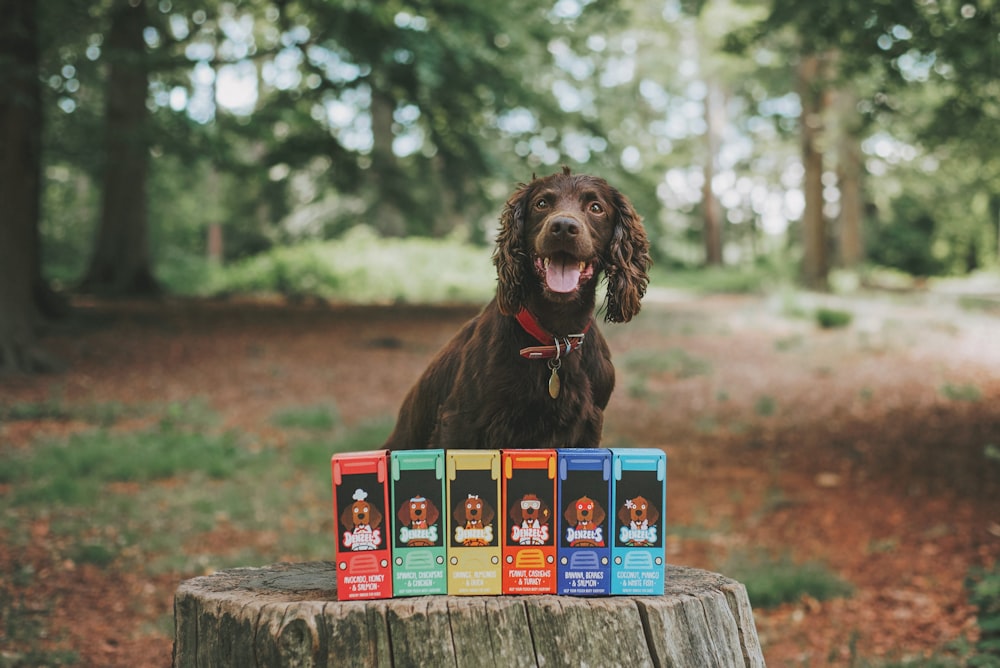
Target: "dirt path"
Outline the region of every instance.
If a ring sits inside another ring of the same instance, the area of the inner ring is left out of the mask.
[[[605,443],[663,447],[670,457],[668,497],[669,552],[672,562],[732,573],[762,560],[818,563],[853,587],[853,594],[823,601],[807,596],[771,609],[757,608],[756,619],[769,665],[849,665],[854,659],[930,655],[955,639],[975,637],[974,611],[967,604],[962,582],[971,567],[994,564],[1000,551],[1000,464],[984,455],[987,445],[1000,446],[1000,318],[939,306],[900,304],[884,300],[851,303],[854,323],[846,329],[821,330],[806,316],[816,306],[806,298],[692,297],[664,292],[651,294],[643,313],[630,325],[605,326],[618,369],[618,387],[607,412]],[[283,408],[329,402],[348,425],[391,414],[433,353],[475,309],[465,308],[288,306],[262,303],[171,302],[160,305],[80,303],[78,318],[55,331],[45,344],[71,365],[62,376],[0,380],[0,405],[51,402],[55,394],[63,404],[147,404],[204,398],[228,428],[281,440],[269,418]],[[43,521],[25,529],[33,537],[25,548],[0,547],[0,571],[10,587],[19,569],[48,575],[18,589],[40,610],[54,605],[60,612],[43,623],[48,638],[62,637],[81,654],[81,665],[165,665],[172,642],[162,620],[169,615],[173,587],[190,573],[176,573],[149,581],[133,573],[55,563]],[[6,448],[28,448],[40,437],[57,436],[86,426],[63,420],[38,419],[0,423],[0,440]],[[261,536],[226,535],[226,543],[260,541]]]

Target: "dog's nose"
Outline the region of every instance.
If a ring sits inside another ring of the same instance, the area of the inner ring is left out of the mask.
[[[579,234],[580,230],[580,223],[576,220],[567,216],[560,216],[553,219],[549,225],[549,234],[555,237],[573,237]]]

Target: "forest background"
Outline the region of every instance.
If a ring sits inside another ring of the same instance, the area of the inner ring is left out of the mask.
[[[40,360],[30,352],[37,317],[58,308],[50,287],[104,294],[210,294],[261,288],[328,294],[334,281],[320,268],[318,243],[338,239],[361,225],[373,234],[489,244],[500,204],[516,183],[565,165],[602,174],[629,194],[645,217],[659,268],[724,265],[782,271],[812,288],[827,288],[832,269],[889,268],[917,276],[964,274],[997,264],[1000,222],[997,143],[1000,109],[998,20],[992,2],[784,2],[703,1],[506,3],[503,7],[451,2],[94,2],[4,0],[2,121],[5,134],[0,306],[3,367],[30,367]],[[291,277],[275,257],[265,272],[259,259],[271,251],[311,244]]]
[[[37,632],[34,608],[17,603],[17,594],[46,586],[34,575],[70,562],[125,569],[140,539],[93,533],[76,523],[61,532],[25,518],[68,499],[31,498],[46,452],[80,444],[62,432],[67,421],[99,428],[97,459],[119,456],[99,448],[132,447],[107,436],[111,423],[158,419],[152,442],[190,454],[226,479],[229,465],[199,459],[216,447],[232,454],[228,437],[215,437],[203,413],[231,409],[184,401],[159,408],[122,407],[91,378],[93,322],[131,336],[135,324],[164,319],[176,336],[139,354],[122,338],[109,346],[138,374],[152,355],[175,356],[185,336],[221,318],[207,305],[278,297],[292,323],[301,305],[395,304],[406,332],[428,326],[402,304],[483,304],[495,286],[489,255],[501,206],[516,184],[567,166],[606,177],[643,213],[655,260],[652,289],[758,295],[748,307],[767,311],[768,295],[781,294],[783,317],[808,305],[823,333],[778,334],[775,351],[814,351],[802,364],[819,366],[829,329],[850,326],[853,315],[890,308],[837,301],[879,295],[959,294],[991,341],[1000,276],[1000,18],[995,0],[716,0],[503,2],[331,0],[0,0],[0,373],[0,453],[12,463],[0,476],[0,498],[7,504],[2,555],[15,577],[0,594],[8,635],[26,658],[36,651],[54,662],[53,621]],[[998,385],[989,346],[975,353],[978,375],[931,380],[934,401],[963,407],[949,417],[971,431],[969,457],[954,482],[972,518],[985,517],[996,493],[998,424],[985,410]],[[949,590],[947,636],[801,638],[787,648],[771,637],[771,656],[829,655],[831,663],[906,647],[927,657],[955,638],[990,639],[970,631],[977,589]],[[679,380],[712,375],[705,364],[668,346],[665,354],[625,359],[624,412],[653,410],[648,372]],[[384,379],[369,407],[322,409],[290,418],[336,431],[355,417],[390,411],[399,398]],[[996,559],[996,517],[973,537],[955,582]],[[778,389],[745,397],[754,424],[784,414]],[[157,593],[207,565],[189,562],[154,568]],[[73,641],[72,656],[108,660],[117,650],[95,639]],[[775,628],[823,597],[796,589]],[[741,425],[725,438],[742,446],[782,441]],[[137,471],[94,476],[100,484],[158,475],[138,465]],[[712,406],[739,404],[737,390],[714,388]],[[399,342],[391,329],[370,339],[388,356]],[[700,415],[692,442],[718,436]],[[867,406],[883,396],[867,385],[852,390]],[[55,370],[71,380],[34,380],[22,374]],[[855,596],[856,605],[874,611],[894,605]],[[870,354],[870,332],[862,328],[850,335]],[[36,436],[58,422],[57,446]],[[185,466],[166,463],[161,477],[173,479]],[[410,351],[415,374],[429,351]],[[921,420],[892,413],[893,427]],[[303,328],[330,326],[322,312]],[[264,344],[250,343],[249,358],[264,356]],[[836,401],[805,411],[822,418]],[[457,314],[430,311],[451,327]],[[762,502],[784,511],[786,496]],[[941,441],[933,442],[927,462],[940,456]],[[914,384],[894,366],[894,382]],[[647,445],[652,432],[628,436]],[[874,552],[896,550],[875,540]],[[790,570],[781,555],[773,570]]]

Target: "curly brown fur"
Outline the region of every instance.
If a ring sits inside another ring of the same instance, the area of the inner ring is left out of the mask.
[[[601,273],[607,281],[604,320],[617,323],[630,321],[638,312],[648,283],[649,244],[640,218],[627,198],[601,178],[574,174],[567,170],[523,184],[509,197],[500,217],[501,224],[493,257],[498,277],[497,296],[445,345],[404,399],[395,430],[384,446],[390,449],[440,448],[595,447],[600,443],[604,411],[614,387],[614,372],[607,343],[593,322]],[[589,330],[579,348],[560,358],[561,391],[554,399],[546,388],[551,372],[544,361],[523,359],[519,349],[540,344],[517,323],[514,315],[526,308],[545,330],[559,338]]]

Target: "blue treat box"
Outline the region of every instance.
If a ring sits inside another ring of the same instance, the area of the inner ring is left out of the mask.
[[[611,546],[610,525],[612,452],[607,449],[559,449],[557,453],[558,482],[559,534],[557,545],[557,561],[558,565],[557,594],[599,596],[611,594]]]
[[[665,550],[664,521],[666,498],[666,482],[667,460],[664,452],[657,449],[616,449],[612,450],[612,546],[611,593],[619,595],[662,595],[664,591]]]

